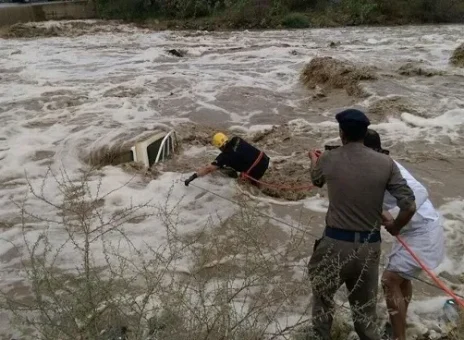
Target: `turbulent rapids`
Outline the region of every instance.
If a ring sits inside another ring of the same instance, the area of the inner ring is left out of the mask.
[[[125,207],[148,200],[160,203],[170,199],[168,206],[179,210],[180,231],[189,236],[216,218],[229,219],[236,210],[229,202],[182,185],[182,181],[200,166],[212,161],[218,152],[210,145],[212,133],[220,131],[241,136],[264,150],[272,159],[270,168],[263,181],[280,185],[299,185],[310,184],[308,150],[339,143],[334,113],[346,106],[364,108],[393,157],[401,162],[429,188],[433,202],[443,215],[447,240],[447,258],[438,271],[459,294],[464,292],[462,244],[464,238],[463,161],[464,131],[464,76],[462,38],[463,26],[433,26],[386,28],[361,28],[279,31],[211,32],[156,32],[116,23],[75,21],[19,25],[1,33],[0,68],[0,212],[2,287],[15,294],[28,297],[21,261],[27,254],[23,239],[34,240],[48,225],[30,219],[24,228],[17,206],[30,186],[41,189],[52,198],[70,194],[56,183],[41,184],[49,168],[56,174],[66,168],[66,177],[75,182],[89,166],[95,167],[98,174],[87,177],[92,192],[111,193],[116,187],[121,190],[97,201],[99,207],[109,215],[121,213]],[[298,191],[266,189],[261,192],[253,192],[252,199],[270,215],[293,225],[298,222],[316,234],[321,232],[327,202],[325,190]],[[107,157],[114,150],[128,149],[156,129],[175,129],[181,146],[175,157],[150,169],[131,162],[113,166]],[[411,308],[411,335],[436,332],[436,317],[446,299],[445,293],[418,282],[421,290]],[[160,248],[169,237],[159,217],[143,217],[131,220],[127,230],[140,252],[147,245]],[[250,189],[222,174],[196,180],[196,184],[231,199]],[[269,234],[278,245],[291,239],[293,233],[283,225],[269,226]],[[69,245],[63,248],[65,256],[55,265],[63,270],[73,270],[74,248]],[[47,218],[58,217],[31,197],[30,210]],[[52,232],[52,244],[58,247],[67,237],[58,225]],[[10,330],[9,317],[0,310],[0,330]],[[105,259],[98,247],[95,252],[96,265],[105,266]],[[189,259],[182,259],[172,271],[184,272]],[[108,234],[109,240],[117,242],[120,236]],[[297,269],[296,277],[303,277],[305,269]],[[121,245],[120,254],[130,254],[129,250]],[[313,240],[305,236],[307,250]]]

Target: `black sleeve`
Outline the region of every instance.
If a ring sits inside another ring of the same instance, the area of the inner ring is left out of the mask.
[[[227,154],[223,153],[220,153],[216,158],[211,164],[219,167],[222,168],[229,165],[227,164],[229,163]]]

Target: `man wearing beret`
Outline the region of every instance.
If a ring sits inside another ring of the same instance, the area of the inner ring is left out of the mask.
[[[416,210],[414,193],[403,178],[398,168],[391,158],[364,146],[363,142],[370,122],[363,112],[355,109],[348,109],[337,114],[336,118],[339,124],[339,133],[343,146],[326,152],[319,157],[315,151],[308,152],[311,163],[311,179],[314,185],[320,187],[327,183],[329,203],[324,234],[314,245],[314,250],[308,265],[308,273],[311,281],[313,293],[312,316],[312,339],[329,339],[333,318],[334,296],[343,283],[346,286],[356,332],[361,340],[380,340],[380,335],[376,312],[381,246],[380,228],[382,223],[390,234],[395,235],[410,221]],[[389,192],[396,201],[400,211],[396,219],[382,219],[382,207],[385,190]]]

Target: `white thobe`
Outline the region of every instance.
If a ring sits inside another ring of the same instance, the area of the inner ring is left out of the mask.
[[[444,232],[440,216],[429,199],[428,190],[410,174],[402,165],[395,161],[401,173],[414,193],[416,205],[416,212],[411,220],[400,232],[400,236],[405,242],[415,253],[418,258],[430,269],[435,269],[443,261],[445,254]],[[420,267],[408,251],[394,238],[392,249],[389,255],[388,265],[387,269],[414,275]],[[386,192],[384,198],[384,210],[388,210],[393,215],[397,215],[399,209],[396,204],[396,200],[390,193]]]

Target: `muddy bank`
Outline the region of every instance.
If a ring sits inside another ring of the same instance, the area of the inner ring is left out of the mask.
[[[458,67],[464,67],[464,43],[457,47],[450,59],[450,63],[455,66]]]
[[[327,96],[333,89],[344,89],[349,96],[360,97],[364,97],[368,95],[361,86],[359,82],[363,81],[376,80],[377,76],[373,68],[363,66],[359,66],[349,62],[335,59],[331,57],[315,57],[305,67],[301,76],[302,81],[309,89],[317,91],[316,95],[321,96]]]

